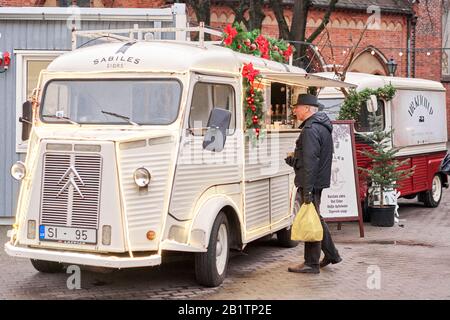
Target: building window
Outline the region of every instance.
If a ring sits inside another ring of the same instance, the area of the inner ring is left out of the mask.
[[[91,5],[91,0],[58,0],[58,5],[61,7],[77,6],[80,7],[90,7]]]
[[[16,135],[16,152],[21,153],[26,152],[27,145],[27,141],[22,141],[21,137],[22,125],[18,120],[22,113],[22,104],[31,98],[34,89],[37,87],[40,73],[45,68],[58,56],[65,51],[48,51],[26,50],[13,50],[16,57]]]
[[[442,47],[444,48],[442,51],[442,76],[448,79],[450,75],[450,49],[446,49],[450,47],[450,1],[443,1],[442,8]]]

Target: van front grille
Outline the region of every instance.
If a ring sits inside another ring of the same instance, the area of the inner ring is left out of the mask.
[[[69,154],[47,153],[44,155],[42,192],[41,205],[41,224],[46,225],[88,228],[98,229],[102,161],[101,155],[95,154]]]

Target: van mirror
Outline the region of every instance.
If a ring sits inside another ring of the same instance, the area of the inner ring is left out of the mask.
[[[378,109],[378,100],[376,95],[370,95],[370,98],[366,101],[366,105],[367,111],[373,113],[377,111]]]
[[[225,145],[227,135],[227,131],[229,127],[231,119],[231,112],[227,110],[220,108],[212,108],[208,122],[207,129],[203,142],[203,149],[211,151],[218,152],[222,151]]]
[[[25,141],[29,139],[30,134],[32,126],[32,103],[29,101],[27,101],[23,103],[22,110],[22,115],[23,116],[19,117],[19,122],[22,123],[22,141]]]

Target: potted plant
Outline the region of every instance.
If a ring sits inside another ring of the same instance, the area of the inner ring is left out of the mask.
[[[394,216],[396,203],[386,203],[385,198],[385,193],[394,192],[398,182],[413,175],[414,168],[398,169],[404,166],[409,162],[409,159],[400,161],[395,158],[400,148],[391,147],[391,142],[393,130],[383,130],[383,123],[382,116],[373,113],[368,117],[373,131],[365,136],[365,138],[371,146],[371,148],[360,152],[372,160],[369,168],[358,168],[368,176],[370,187],[372,200],[369,204],[369,213],[372,226],[392,227],[394,224]]]

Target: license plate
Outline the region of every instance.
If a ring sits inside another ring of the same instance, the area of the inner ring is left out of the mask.
[[[39,236],[40,240],[51,241],[55,241],[67,243],[76,243],[97,244],[97,230],[95,229],[76,228],[66,227],[52,226],[40,225],[39,232]]]

